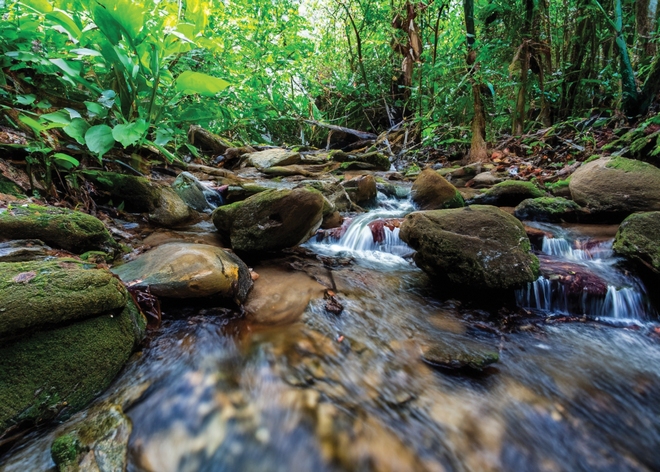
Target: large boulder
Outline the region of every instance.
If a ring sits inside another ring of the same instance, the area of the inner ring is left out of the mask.
[[[18,429],[59,416],[65,417],[80,409],[106,388],[125,363],[144,336],[147,323],[118,279],[106,270],[97,269],[70,259],[62,259],[48,262],[0,263],[0,384],[0,437]]]
[[[456,188],[442,176],[432,169],[426,169],[419,174],[412,187],[411,194],[412,201],[422,210],[429,210],[464,207],[464,202],[463,198]]]
[[[616,253],[651,269],[657,274],[660,274],[660,212],[637,213],[633,214],[626,218],[620,226],[615,239],[613,248]]]
[[[533,182],[516,180],[508,180],[495,185],[482,194],[478,195],[472,199],[470,203],[503,206],[516,206],[526,199],[538,198],[547,196],[546,192]]]
[[[322,222],[324,198],[320,192],[302,188],[290,190],[269,190],[250,197],[243,201],[217,208],[213,214],[213,222],[221,235],[230,241],[233,248],[238,251],[262,251],[277,250],[295,246],[302,243],[311,237]]]
[[[341,185],[343,186],[351,201],[358,205],[365,205],[374,202],[377,196],[377,187],[375,178],[371,175],[363,175],[344,181]]]
[[[417,251],[413,258],[417,265],[433,277],[438,285],[448,284],[456,286],[492,289],[515,289],[535,280],[539,274],[539,261],[530,251],[530,242],[521,223],[512,216],[492,206],[475,205],[467,208],[415,212],[408,215],[400,227],[400,238]]]
[[[148,288],[152,294],[162,297],[173,298],[196,298],[216,296],[230,298],[239,303],[243,302],[252,286],[251,276],[248,267],[233,253],[211,245],[175,242],[159,246],[141,255],[136,259],[113,269],[114,273],[130,286],[144,289]]]
[[[364,153],[348,153],[339,150],[331,151],[330,157],[333,161],[342,163],[342,169],[347,170],[361,169],[362,170],[377,170],[386,171],[390,170],[391,164],[388,157],[382,153],[375,151]]]
[[[85,178],[94,183],[97,187],[110,195],[116,204],[124,203],[124,208],[129,212],[147,213],[150,221],[155,224],[167,227],[179,226],[189,221],[192,216],[191,210],[176,192],[170,187],[159,185],[143,177],[102,171],[88,171],[82,173]]]
[[[327,200],[332,206],[330,213],[335,211],[342,212],[350,211],[352,207],[352,202],[346,190],[339,181],[334,180],[332,181],[318,181],[305,182],[306,186],[316,190],[320,191]]]
[[[277,148],[279,149],[271,149],[244,155],[247,165],[255,167],[260,170],[264,170],[271,167],[292,165],[301,163],[302,159],[300,153]]]
[[[38,239],[58,248],[79,254],[88,251],[94,250],[114,253],[119,247],[101,221],[94,217],[84,213],[63,208],[30,204],[13,204],[4,209],[0,209],[0,239]]]
[[[572,197],[575,202],[586,207],[593,213],[603,213],[624,217],[631,213],[638,211],[660,211],[660,169],[645,162],[618,157],[603,157],[583,165],[572,175],[569,186]]]

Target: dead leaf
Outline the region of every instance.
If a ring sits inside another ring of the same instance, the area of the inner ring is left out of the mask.
[[[30,272],[24,272],[19,274],[12,279],[14,283],[20,283],[25,284],[29,283],[32,279],[36,277],[37,273],[33,271],[28,271]]]

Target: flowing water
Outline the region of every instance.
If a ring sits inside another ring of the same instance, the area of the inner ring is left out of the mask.
[[[71,419],[70,424],[83,421],[101,406],[118,405],[130,420],[130,435],[114,434],[110,439],[125,448],[129,471],[519,471],[660,471],[660,344],[653,311],[634,312],[622,302],[616,310],[593,312],[597,316],[638,320],[617,326],[592,319],[563,323],[550,316],[564,311],[549,298],[529,316],[511,315],[506,323],[497,322],[498,316],[467,304],[435,297],[432,281],[414,266],[394,224],[370,229],[369,221],[398,218],[412,209],[407,202],[387,204],[354,219],[351,227],[342,237],[309,243],[307,247],[321,258],[291,255],[254,268],[260,275],[242,318],[226,309],[164,306],[167,320],[93,407]],[[608,291],[636,290],[642,298],[642,286],[613,263],[607,240],[588,242],[573,229],[545,227],[553,236],[543,246],[547,257],[597,270]],[[34,435],[5,456],[3,471],[48,470],[53,467],[48,451],[51,441],[68,426]],[[499,351],[500,361],[480,373],[439,370],[423,362],[421,354],[432,348],[457,356]],[[533,306],[539,298],[529,298],[527,292],[541,291],[540,281],[518,295],[523,305]],[[339,315],[327,309],[329,286],[344,309]]]

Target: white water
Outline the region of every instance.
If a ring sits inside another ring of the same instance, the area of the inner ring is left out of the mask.
[[[340,238],[328,237],[319,242],[314,238],[304,245],[320,254],[331,256],[354,258],[358,264],[368,267],[383,268],[409,267],[411,263],[408,258],[414,251],[399,238],[399,228],[393,228],[383,227],[384,239],[380,242],[375,242],[369,223],[379,219],[401,218],[415,209],[411,201],[385,197],[382,193],[378,193],[378,207],[353,219],[345,233]]]
[[[583,268],[587,272],[597,275],[607,286],[606,293],[601,296],[585,292],[579,297],[571,297],[562,283],[543,276],[516,293],[517,303],[523,307],[537,310],[546,314],[584,315],[602,318],[611,318],[621,320],[648,320],[655,315],[643,285],[639,279],[622,271],[618,266],[621,261],[612,251],[612,240],[598,241],[583,238],[549,225],[543,225],[543,229],[553,231],[555,237],[545,237],[542,243],[542,253],[559,262],[569,262]]]

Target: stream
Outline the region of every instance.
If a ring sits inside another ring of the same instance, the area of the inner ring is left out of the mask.
[[[163,305],[165,322],[94,405],[120,405],[133,427],[126,445],[129,472],[206,471],[564,471],[660,471],[660,346],[656,313],[640,280],[625,271],[611,251],[612,228],[531,224],[547,234],[536,248],[543,266],[556,266],[570,275],[588,273],[590,289],[575,295],[550,271],[516,295],[519,310],[509,313],[510,323],[496,323],[495,317],[475,303],[438,299],[429,278],[412,263],[411,251],[398,237],[398,226],[389,223],[413,210],[411,202],[380,197],[375,209],[355,217],[343,235],[312,239],[301,252],[263,261],[254,268],[260,274],[242,317],[226,308]],[[48,450],[57,431],[36,432],[0,459],[0,471],[55,470]],[[442,370],[421,360],[428,348],[459,355],[499,352],[499,361],[481,372]],[[324,294],[330,286],[343,310],[339,313],[329,311]],[[385,225],[370,226],[376,219],[385,221]],[[83,411],[70,420],[85,418]]]

